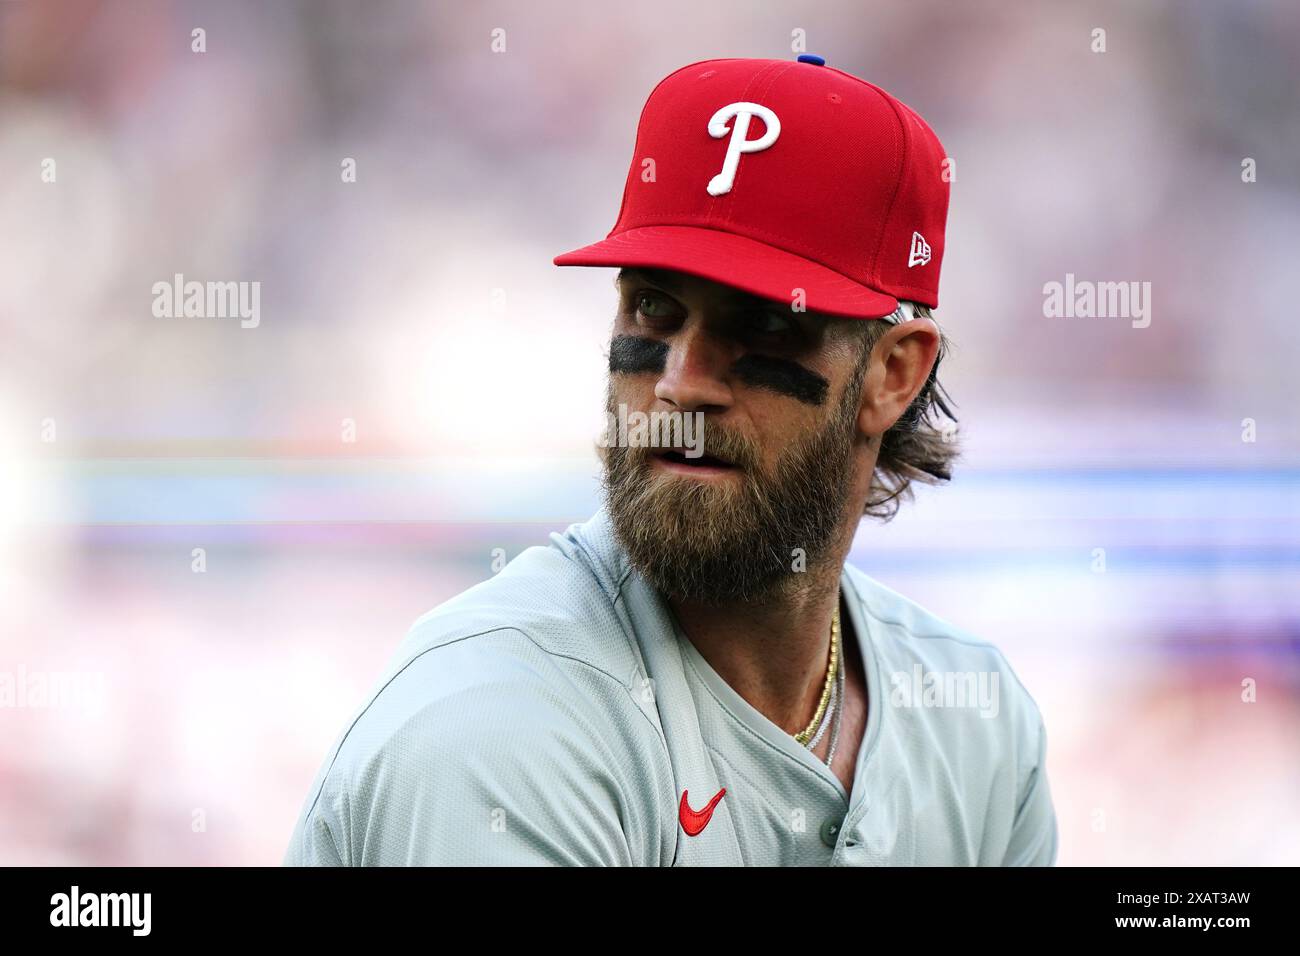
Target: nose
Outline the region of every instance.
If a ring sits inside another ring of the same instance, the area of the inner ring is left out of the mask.
[[[732,401],[732,391],[726,380],[726,372],[734,358],[726,344],[720,341],[698,322],[685,324],[672,338],[664,370],[655,386],[655,396],[683,411],[719,411],[728,407]]]

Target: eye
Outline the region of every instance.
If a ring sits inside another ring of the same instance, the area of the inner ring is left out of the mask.
[[[761,311],[749,316],[748,324],[751,331],[768,335],[782,335],[797,330],[796,322],[776,312],[770,311]]]
[[[641,290],[635,294],[634,299],[637,313],[645,318],[660,321],[674,318],[676,313],[674,304],[664,296],[649,290]]]
[[[664,302],[663,298],[653,293],[637,293],[637,311],[649,319],[666,319],[671,313],[668,309],[668,303]]]

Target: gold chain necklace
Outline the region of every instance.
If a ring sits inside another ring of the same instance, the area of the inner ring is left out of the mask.
[[[830,659],[825,680],[823,693],[817,710],[808,726],[802,731],[794,735],[796,741],[802,745],[806,745],[820,723],[830,701],[837,671],[840,637],[839,606],[837,601],[831,627],[831,646]]]

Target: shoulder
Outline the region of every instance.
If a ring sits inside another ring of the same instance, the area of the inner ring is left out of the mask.
[[[633,699],[634,661],[626,638],[599,586],[551,549],[534,548],[520,556],[496,576],[425,614],[413,625],[372,694],[342,734],[320,772],[286,862],[389,863],[591,863],[654,862],[661,843],[657,793],[670,771],[660,731]]]
[[[617,590],[603,573],[604,569],[589,562],[581,550],[557,546],[568,542],[553,534],[554,545],[527,548],[498,573],[435,607],[415,622],[389,663],[392,672],[429,650],[504,630],[528,637],[537,652],[607,675],[614,681],[630,688],[637,661],[635,643],[616,610]]]
[[[932,612],[852,566],[845,565],[858,596],[873,648],[876,652],[886,690],[896,690],[895,700],[899,703],[916,688],[917,676],[932,695],[944,690],[939,681],[945,681],[949,694],[945,702],[962,703],[988,721],[994,721],[1007,708],[1017,727],[1036,734],[1041,717],[1038,706],[1001,649],[990,640],[980,637]],[[966,692],[965,697],[953,698],[960,691]],[[983,693],[983,697],[971,697],[971,692]]]
[[[924,768],[928,779],[938,779],[969,812],[971,821],[980,819],[1008,840],[1030,796],[1047,802],[1045,777],[1046,729],[1038,704],[999,647],[928,610],[850,565],[845,566],[858,598],[878,670],[883,720],[905,730],[903,738],[925,744],[907,759]]]

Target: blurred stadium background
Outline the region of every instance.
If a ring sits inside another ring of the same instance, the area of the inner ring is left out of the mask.
[[[314,772],[408,626],[423,611],[490,574],[494,548],[511,557],[595,510],[604,344],[614,304],[611,271],[554,269],[551,256],[604,235],[614,222],[643,98],[672,68],[716,56],[792,57],[791,31],[806,30],[807,50],[890,90],[925,116],[958,162],[939,319],[957,343],[942,379],[958,404],[969,451],[953,485],[921,493],[890,525],[864,522],[852,559],[865,571],[1003,649],[1045,713],[1063,864],[1280,864],[1300,861],[1300,431],[1293,259],[1300,244],[1300,8],[1288,3],[693,3],[184,2],[14,2],[0,6],[0,678],[81,677],[92,687],[53,707],[30,699],[0,706],[0,864],[278,864]],[[261,323],[153,317],[151,286],[174,276],[262,283]],[[1152,282],[1152,321],[1044,318],[1042,286],[1065,278]],[[1258,182],[1242,183],[1242,158],[1258,161]],[[1093,28],[1107,30],[1107,53],[1090,52]],[[344,159],[356,160],[356,183],[340,181]],[[193,29],[206,31],[206,53],[191,52]]]

